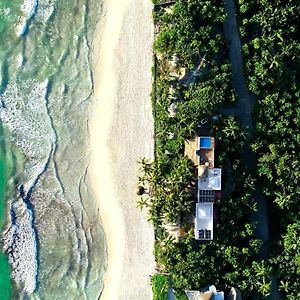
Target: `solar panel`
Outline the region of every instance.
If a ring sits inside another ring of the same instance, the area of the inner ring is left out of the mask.
[[[215,196],[215,191],[213,190],[199,190],[198,196],[199,202],[214,202]]]
[[[205,230],[205,238],[207,239],[211,239],[211,230]]]
[[[199,239],[204,239],[204,230],[199,230]]]

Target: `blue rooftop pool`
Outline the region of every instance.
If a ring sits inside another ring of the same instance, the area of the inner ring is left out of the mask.
[[[209,137],[200,137],[200,149],[211,149],[211,138]]]

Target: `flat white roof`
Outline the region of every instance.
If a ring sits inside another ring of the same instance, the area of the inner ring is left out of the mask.
[[[200,177],[198,181],[198,189],[201,190],[221,190],[221,168],[214,168],[210,169],[207,169],[207,176],[203,177]]]
[[[200,202],[196,204],[196,208],[195,229],[195,239],[202,239],[209,240],[213,239],[213,203],[211,202]],[[202,238],[201,236],[202,232],[199,231],[203,231],[204,236]]]
[[[203,220],[210,220],[212,215],[211,205],[207,205],[202,203],[202,205],[198,205],[197,210],[197,214],[198,218],[202,219]]]

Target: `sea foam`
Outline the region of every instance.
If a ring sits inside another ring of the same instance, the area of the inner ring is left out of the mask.
[[[8,230],[4,234],[4,250],[7,252],[12,269],[12,274],[11,275],[17,283],[21,283],[24,287],[24,292],[31,294],[36,289],[37,266],[37,262],[36,258],[37,254],[37,248],[35,234],[32,225],[32,213],[20,196],[18,199],[14,199],[9,202],[11,203],[12,222]]]
[[[44,171],[52,151],[52,144],[55,138],[53,134],[51,124],[49,120],[45,98],[47,81],[41,84],[34,80],[22,81],[21,83],[23,88],[27,85],[28,89],[28,93],[21,92],[15,79],[15,84],[9,84],[4,92],[0,97],[0,101],[2,104],[0,111],[0,117],[4,125],[11,133],[12,142],[19,147],[26,160],[24,167],[24,176],[19,183],[19,193],[16,198],[11,200],[11,223],[9,229],[4,235],[5,248],[9,256],[9,260],[12,266],[12,276],[16,282],[24,286],[24,290],[28,293],[32,293],[36,285],[37,269],[36,254],[37,256],[36,241],[36,234],[34,226],[33,213],[33,209],[30,205],[30,194],[36,183],[39,177]]]
[[[25,0],[21,7],[21,10],[23,14],[19,19],[19,20],[16,27],[16,34],[19,36],[23,35],[26,31],[28,27],[28,23],[32,17],[36,14],[38,7],[38,0]]]
[[[0,118],[17,155],[17,164],[16,173],[10,186],[15,188],[15,196],[10,195],[8,206],[11,218],[6,218],[7,227],[3,237],[11,265],[12,275],[16,282],[20,295],[34,293],[27,298],[64,300],[68,299],[98,299],[102,288],[102,278],[106,262],[105,240],[99,221],[99,216],[85,178],[89,160],[87,132],[89,109],[93,87],[89,58],[90,46],[87,35],[91,37],[96,23],[100,0],[66,1],[51,0],[23,1],[22,12],[16,2],[10,1],[12,13],[4,18],[13,33],[7,43],[11,50],[4,52],[8,71],[4,67],[2,73],[3,77],[0,95]],[[20,151],[23,156],[22,165],[18,164]],[[19,14],[17,22],[15,14]]]
[[[37,18],[45,23],[47,22],[50,17],[53,13],[55,9],[55,0],[45,0],[39,2],[39,9],[37,13]]]
[[[26,157],[25,174],[27,181],[24,185],[25,194],[29,191],[34,181],[43,169],[51,151],[51,146],[55,139],[48,114],[47,110],[45,97],[47,82],[39,83],[34,80],[27,80],[19,83],[23,86],[23,90],[19,89],[18,83],[10,84],[2,95],[0,95],[0,102],[4,105],[0,110],[0,117],[3,123],[9,130],[12,134],[12,140]],[[24,93],[24,86],[27,86],[28,93]]]

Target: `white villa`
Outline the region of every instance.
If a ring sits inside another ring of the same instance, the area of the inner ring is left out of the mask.
[[[195,226],[195,239],[200,240],[213,240],[213,235],[214,207],[214,203],[216,196],[216,191],[221,191],[221,181],[222,169],[214,167],[214,157],[215,141],[214,137],[205,136],[201,136],[191,140],[186,141],[185,148],[185,153],[194,163],[197,168],[198,185],[196,209]]]

